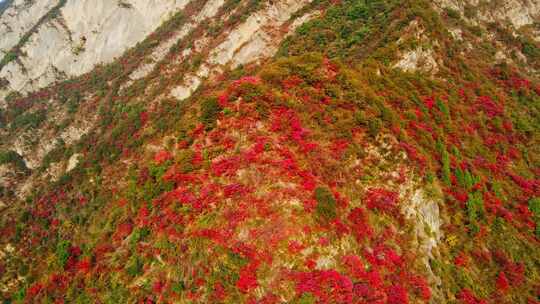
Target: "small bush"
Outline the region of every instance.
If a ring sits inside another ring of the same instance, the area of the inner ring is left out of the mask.
[[[454,9],[450,8],[445,8],[444,10],[447,16],[450,18],[459,20],[461,17],[461,16],[460,12]]]
[[[378,118],[373,118],[368,121],[368,134],[373,138],[374,138],[379,134],[381,129],[382,129],[383,124],[381,120]]]
[[[133,256],[128,263],[127,268],[126,266],[126,271],[131,277],[135,277],[141,275],[143,270],[144,262],[141,258],[137,256]]]
[[[207,130],[211,130],[215,127],[218,115],[222,110],[221,106],[220,106],[216,97],[211,97],[204,100],[201,105],[201,109],[202,115],[201,113],[200,121],[205,125]]]
[[[20,115],[15,118],[11,124],[11,128],[12,130],[32,128],[36,128],[40,126],[46,119],[46,110],[37,110],[39,111],[29,113],[25,113]]]
[[[56,257],[57,261],[61,268],[64,268],[69,258],[70,254],[69,250],[71,246],[70,242],[66,240],[62,240],[58,242],[56,249]]]
[[[522,40],[522,50],[523,54],[532,59],[537,60],[535,59],[540,59],[540,48],[539,48],[532,42],[528,40],[524,40],[523,42]]]
[[[540,197],[532,198],[529,202],[529,209],[532,213],[536,224],[536,231],[535,231],[537,238],[540,238]]]
[[[4,152],[0,151],[0,165],[9,164],[13,164],[20,170],[24,171],[28,170],[24,161],[24,160],[21,155],[14,151],[6,151]]]
[[[337,214],[336,206],[336,202],[334,197],[332,193],[328,188],[324,187],[317,187],[315,190],[315,197],[317,202],[316,211],[318,216],[326,220],[331,220],[335,218]]]

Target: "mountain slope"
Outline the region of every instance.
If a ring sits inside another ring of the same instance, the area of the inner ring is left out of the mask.
[[[522,10],[500,10],[490,3],[439,1],[274,1],[207,1],[189,2],[182,11],[114,62],[80,76],[28,94],[10,93],[1,116],[2,235],[0,257],[1,291],[6,302],[25,303],[343,303],[538,303],[540,276],[539,224],[540,218],[539,124],[540,98],[537,2],[507,1],[506,5]]]

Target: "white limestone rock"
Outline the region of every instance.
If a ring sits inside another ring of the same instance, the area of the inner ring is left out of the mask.
[[[57,80],[80,75],[90,71],[99,63],[108,63],[142,40],[175,13],[186,6],[190,0],[124,0],[128,7],[121,6],[117,1],[105,0],[69,0],[61,10],[60,16],[41,25],[21,50],[26,56],[20,56],[21,68],[15,60],[0,70],[0,78],[8,79],[10,84],[8,89],[24,92],[30,92],[46,86]],[[21,37],[45,13],[59,1],[37,1],[28,9],[32,14],[20,12],[23,8],[16,6],[8,9],[0,20],[4,27],[0,29],[0,33],[8,31],[7,26],[16,32],[9,37]],[[15,38],[2,38],[2,50],[9,49],[17,43]]]

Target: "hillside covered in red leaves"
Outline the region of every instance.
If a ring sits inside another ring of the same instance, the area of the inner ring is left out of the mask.
[[[322,13],[286,39],[273,59],[228,71],[209,82],[186,101],[163,99],[156,103],[134,102],[132,94],[105,85],[103,96],[87,102],[99,103],[100,126],[74,148],[85,157],[75,170],[57,182],[46,184],[31,197],[1,215],[2,248],[0,272],[6,288],[4,303],[466,303],[540,303],[540,83],[537,78],[538,42],[506,41],[531,48],[529,66],[495,63],[489,43],[471,27],[464,27],[464,38],[478,43],[478,48],[466,51],[465,42],[457,42],[446,29],[462,21],[458,11],[437,11],[426,1],[346,1],[316,3]],[[411,21],[422,26],[426,35],[436,42],[437,73],[404,71],[389,63],[400,56],[396,44]],[[40,92],[57,96],[65,85],[91,91],[91,80],[110,77],[98,69],[95,74]],[[157,76],[146,83],[149,88],[160,81]],[[26,278],[13,286],[6,283],[19,277]]]

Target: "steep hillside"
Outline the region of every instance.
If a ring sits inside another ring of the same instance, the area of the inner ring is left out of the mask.
[[[3,96],[0,118],[0,293],[4,303],[538,303],[540,299],[540,43],[540,4],[536,1],[310,0],[68,1],[13,1],[0,19],[7,38],[0,41],[4,56],[0,68]]]

